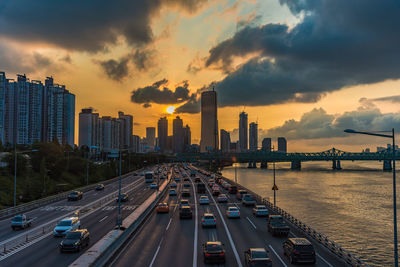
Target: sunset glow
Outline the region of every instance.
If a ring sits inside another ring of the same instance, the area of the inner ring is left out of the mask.
[[[173,114],[175,110],[175,107],[173,106],[169,106],[168,108],[167,106],[167,111],[169,114]]]

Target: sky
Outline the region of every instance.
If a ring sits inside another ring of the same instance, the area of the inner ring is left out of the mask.
[[[42,80],[52,75],[57,83],[64,84],[76,97],[76,143],[78,130],[78,113],[82,108],[92,107],[103,116],[117,116],[118,110],[134,116],[134,135],[145,136],[145,127],[155,127],[160,117],[167,116],[170,122],[170,133],[172,133],[172,119],[178,115],[192,128],[192,143],[200,143],[200,93],[215,88],[218,94],[218,114],[219,128],[230,131],[233,142],[237,139],[239,112],[248,112],[249,122],[258,122],[260,145],[263,137],[287,137],[289,152],[307,152],[322,151],[334,147],[347,151],[360,151],[368,147],[374,151],[377,146],[385,146],[391,140],[344,134],[346,128],[375,131],[395,129],[400,132],[400,42],[399,27],[400,2],[393,0],[317,0],[133,0],[97,1],[1,0],[0,5],[0,71],[5,71],[8,78],[24,73],[31,79]],[[168,106],[176,107],[174,115],[166,114]]]

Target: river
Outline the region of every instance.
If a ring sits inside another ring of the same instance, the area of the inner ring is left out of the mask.
[[[279,189],[277,193],[277,205],[336,242],[353,253],[361,259],[372,266],[393,266],[393,223],[392,172],[382,172],[382,162],[353,162],[341,161],[342,170],[331,170],[331,162],[302,162],[302,169],[298,171],[290,170],[290,163],[276,163],[276,183]],[[273,202],[273,193],[272,189],[273,181],[272,163],[269,163],[269,169],[248,169],[246,164],[237,165],[237,182],[264,197],[268,197]],[[222,170],[222,175],[235,181],[235,167],[227,167]],[[396,192],[400,192],[400,186]]]

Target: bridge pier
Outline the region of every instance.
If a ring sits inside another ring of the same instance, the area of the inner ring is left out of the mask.
[[[390,160],[384,160],[383,163],[383,171],[392,171],[392,161]]]
[[[248,164],[248,167],[246,168],[256,168],[256,162],[255,161],[253,162],[250,161]]]
[[[294,170],[300,170],[301,168],[301,161],[299,160],[295,160],[291,162],[291,169]]]
[[[332,163],[332,169],[335,170],[340,170],[342,169],[341,166],[340,160],[333,160]]]
[[[267,169],[268,167],[268,162],[264,161],[262,161],[260,167],[260,168],[264,168]]]

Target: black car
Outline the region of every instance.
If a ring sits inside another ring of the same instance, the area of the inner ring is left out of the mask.
[[[74,230],[69,232],[66,236],[61,242],[59,248],[60,246],[60,252],[69,251],[78,251],[79,253],[84,246],[88,246],[90,241],[90,235],[88,230],[86,229],[77,229],[79,230]]]
[[[196,177],[194,181],[197,183],[202,181],[201,180],[199,177],[198,177]]]
[[[288,240],[283,243],[283,249],[284,255],[288,256],[291,263],[310,263],[315,264],[316,260],[315,251],[313,245],[305,238],[289,238]]]
[[[183,197],[190,197],[191,196],[190,191],[189,189],[183,189],[181,195]]]
[[[272,262],[267,252],[264,248],[251,248],[246,251],[245,252],[245,260],[246,266],[253,267],[261,266],[266,267],[272,267]]]
[[[69,194],[67,199],[69,200],[67,201],[76,201],[80,199],[82,199],[83,195],[84,194],[80,191],[74,191]]]
[[[97,184],[95,188],[96,191],[99,191],[104,190],[105,187],[104,184]]]
[[[183,188],[191,188],[191,184],[188,183],[184,183],[183,186]]]
[[[203,247],[204,263],[225,263],[225,251],[221,242],[217,241],[212,241],[214,242],[209,241],[202,245]]]
[[[184,181],[190,181],[190,179],[186,177],[185,179],[184,177]]]
[[[123,202],[127,202],[129,199],[128,194],[124,193],[123,192],[120,196],[120,201]],[[116,202],[119,202],[117,201],[119,200],[117,196]]]
[[[184,218],[192,219],[192,211],[190,206],[182,206],[179,211],[180,215],[180,219],[186,219]]]

